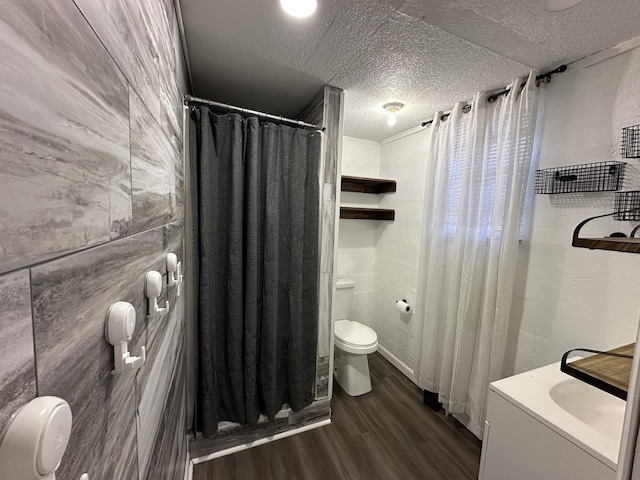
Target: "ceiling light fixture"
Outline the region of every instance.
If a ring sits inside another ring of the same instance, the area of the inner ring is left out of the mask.
[[[554,13],[561,12],[568,10],[580,4],[584,0],[542,0],[542,4],[543,8],[546,12]]]
[[[384,110],[386,110],[389,114],[389,118],[388,116],[387,122],[389,126],[394,126],[396,123],[396,115],[404,106],[404,104],[397,102],[391,102],[383,105]]]
[[[294,17],[299,18],[304,18],[309,16],[313,14],[317,7],[317,0],[280,0],[281,6],[286,13]]]

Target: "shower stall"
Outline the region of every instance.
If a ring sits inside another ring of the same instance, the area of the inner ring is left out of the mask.
[[[186,262],[187,282],[188,419],[191,424],[190,458],[203,461],[274,436],[289,435],[297,429],[323,425],[330,421],[331,369],[333,347],[331,314],[334,283],[338,185],[342,136],[343,91],[326,85],[294,122],[276,116],[186,96],[185,107]]]

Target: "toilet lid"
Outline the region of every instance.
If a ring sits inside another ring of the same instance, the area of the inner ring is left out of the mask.
[[[372,345],[377,342],[377,335],[375,331],[369,327],[358,322],[345,319],[335,321],[335,337],[343,343],[352,346],[359,347],[364,347]]]

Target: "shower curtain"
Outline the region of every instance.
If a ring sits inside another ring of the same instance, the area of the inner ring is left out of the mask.
[[[521,78],[510,84],[510,92],[490,104],[485,93],[480,93],[473,99],[471,113],[463,113],[464,104],[456,105],[449,118],[443,121],[441,112],[436,114],[432,125],[425,194],[424,222],[418,291],[418,313],[422,316],[424,328],[418,381],[421,388],[436,393],[450,413],[467,415],[469,429],[481,439],[489,383],[502,377],[519,239],[526,203],[532,197],[531,178],[536,163],[532,160],[539,96],[535,72],[531,72],[524,88],[520,90]]]
[[[191,198],[193,221],[193,245],[198,355],[197,427],[207,437],[216,432],[218,421],[230,421],[245,424],[255,423],[262,412],[271,420],[286,402],[295,412],[310,404],[314,397],[317,327],[319,187],[318,167],[321,137],[317,132],[259,121],[257,117],[245,118],[235,114],[220,115],[203,106],[191,110],[190,121]]]

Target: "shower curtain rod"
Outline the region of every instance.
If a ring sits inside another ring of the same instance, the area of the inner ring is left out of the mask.
[[[281,123],[287,123],[302,127],[312,128],[322,132],[326,131],[326,127],[319,127],[316,125],[298,120],[286,118],[284,117],[235,106],[219,102],[209,100],[189,95],[185,95],[184,99],[185,105],[192,104],[200,104],[209,105],[229,111],[231,110],[243,114],[247,115],[247,114],[265,118],[280,122]]]
[[[536,76],[536,81],[537,83],[541,81],[544,83],[549,83],[552,75],[556,74],[561,73],[567,70],[567,65],[562,65],[557,68],[551,71]],[[505,95],[509,93],[510,89],[508,88],[488,96],[486,100],[490,103],[494,102],[499,96]],[[421,123],[421,126],[424,127],[433,123],[433,120],[429,120]],[[450,116],[451,112],[446,112],[441,117],[441,121]],[[464,112],[466,113],[471,110],[470,105],[466,105],[464,108],[469,108]],[[524,81],[519,88],[521,89],[527,84]]]

